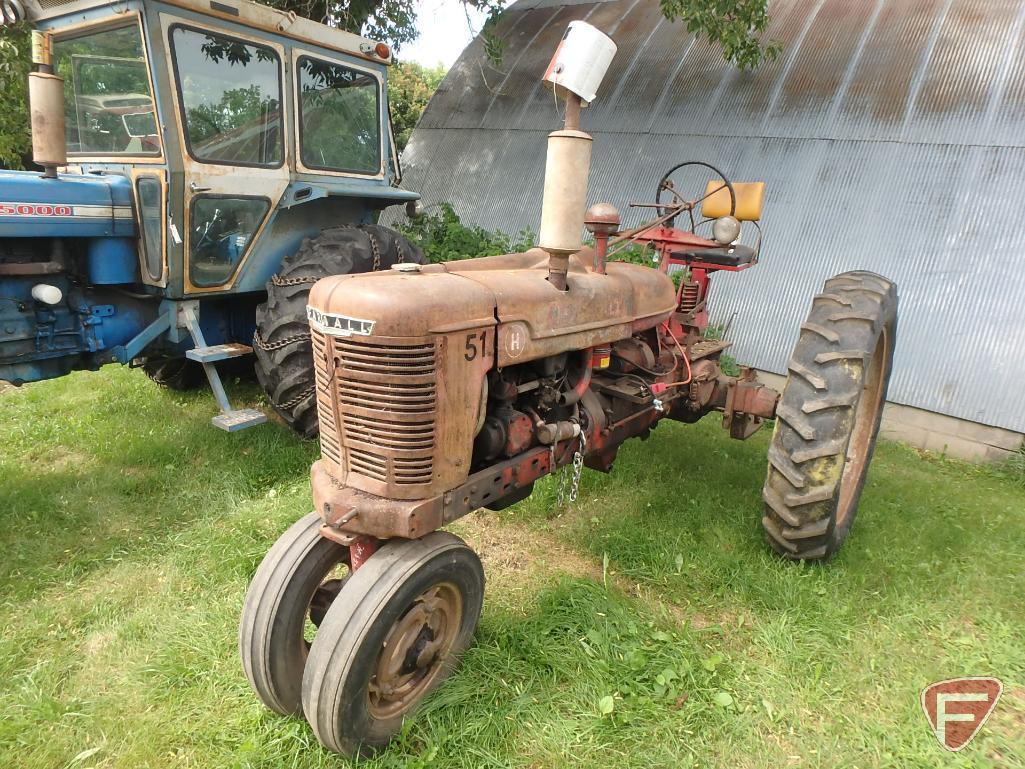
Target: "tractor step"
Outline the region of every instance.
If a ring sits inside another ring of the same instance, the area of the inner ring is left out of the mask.
[[[253,348],[243,344],[235,343],[208,346],[205,341],[196,312],[196,304],[184,303],[181,312],[184,323],[195,344],[195,348],[186,352],[188,358],[201,363],[221,413],[211,420],[213,425],[228,432],[234,432],[267,422],[266,415],[255,409],[233,409],[229,401],[215,364],[218,361],[251,353]]]
[[[267,416],[259,410],[246,408],[226,411],[212,418],[211,422],[215,426],[228,432],[234,432],[267,422]]]
[[[240,343],[227,343],[212,346],[196,347],[186,352],[186,357],[200,363],[210,363],[251,354],[253,347]]]

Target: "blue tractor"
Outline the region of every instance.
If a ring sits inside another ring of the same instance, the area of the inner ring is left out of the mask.
[[[209,382],[221,411],[212,422],[229,432],[267,420],[261,411],[231,408],[217,366],[255,373],[276,412],[299,433],[310,438],[317,432],[316,387],[305,301],[312,283],[325,275],[385,269],[398,262],[422,262],[422,252],[399,234],[374,223],[381,209],[400,203],[415,211],[418,195],[398,187],[400,173],[388,116],[386,77],[392,51],[384,44],[244,0],[46,0],[0,0],[5,22],[32,21],[34,28],[29,88],[34,158],[42,172],[0,171],[0,379],[19,385],[116,362],[141,367],[160,385],[183,389]]]

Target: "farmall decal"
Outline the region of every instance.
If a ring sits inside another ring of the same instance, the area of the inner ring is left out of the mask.
[[[329,335],[346,337],[354,335],[362,335],[366,336],[371,334],[376,321],[354,318],[338,314],[323,312],[311,306],[307,306],[307,316],[310,324],[318,330]]]

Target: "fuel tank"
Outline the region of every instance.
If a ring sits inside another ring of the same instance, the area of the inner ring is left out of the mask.
[[[505,366],[621,340],[666,320],[675,307],[675,290],[671,279],[657,270],[639,265],[610,262],[604,275],[590,270],[593,254],[589,248],[570,258],[567,291],[558,290],[547,281],[549,255],[537,248],[526,252],[424,266],[415,271],[349,275],[326,278],[315,285],[310,295],[311,321],[317,323],[317,312],[364,320],[373,324],[370,334],[392,336],[422,336],[497,325],[497,364]],[[362,334],[367,327],[350,332]]]

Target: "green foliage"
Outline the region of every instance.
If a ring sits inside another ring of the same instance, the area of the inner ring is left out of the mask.
[[[293,11],[299,16],[331,24],[345,30],[376,40],[388,41],[395,51],[399,51],[403,44],[415,40],[419,34],[416,26],[417,18],[417,0],[345,0],[341,2],[334,0],[262,0],[268,5],[286,11]]]
[[[640,245],[633,242],[623,246],[614,246],[610,249],[607,261],[616,262],[616,261],[637,264],[650,267],[656,266],[656,262],[653,258],[654,254],[653,250],[647,245]]]
[[[782,49],[778,42],[762,43],[762,36],[768,24],[768,0],[660,0],[660,6],[664,16],[671,21],[681,20],[692,34],[701,35],[722,48],[725,58],[743,70],[755,68],[765,59],[775,59]]]
[[[30,152],[31,142],[27,98],[27,76],[30,69],[30,38],[28,25],[0,26],[0,93],[5,94],[0,104],[0,167],[22,169],[23,157]]]
[[[768,24],[767,0],[660,0],[661,9],[667,20],[682,20],[690,33],[703,36],[722,49],[726,59],[743,69],[754,68],[765,58],[775,58],[781,49],[777,43],[762,44],[761,37]],[[374,38],[389,41],[396,51],[418,37],[416,3],[412,0],[270,0],[269,4],[314,19],[331,18],[339,27]],[[487,15],[487,20],[481,32],[486,56],[495,67],[502,67],[505,39],[496,28],[505,8],[502,0],[457,0]]]
[[[435,90],[440,84],[445,74],[445,69],[441,66],[427,68],[415,62],[399,62],[390,69],[388,75],[388,88],[389,104],[397,151],[401,152],[405,147],[412,132]]]
[[[999,477],[1011,480],[1021,488],[1025,488],[1025,446],[1024,446],[1002,462],[997,464],[993,469],[996,475]]]
[[[502,232],[492,232],[480,227],[464,225],[450,203],[439,203],[437,212],[426,212],[420,217],[398,225],[399,230],[419,244],[430,262],[454,261],[468,258],[526,251],[534,245],[533,233],[524,229],[514,239]]]
[[[725,352],[720,355],[719,361],[720,367],[724,373],[730,376],[739,376],[740,372],[740,368],[736,358]],[[706,330],[704,334],[705,338],[713,340],[719,340],[724,338],[726,327],[719,325],[710,325]]]

